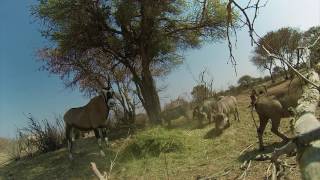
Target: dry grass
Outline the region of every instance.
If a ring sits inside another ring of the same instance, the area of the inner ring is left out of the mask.
[[[193,179],[210,176],[216,174],[226,174],[218,179],[234,179],[240,176],[243,171],[239,168],[244,161],[251,159],[260,153],[257,150],[258,145],[256,135],[256,130],[251,117],[249,106],[249,94],[245,91],[237,96],[240,110],[240,123],[237,122],[232,119],[230,127],[220,134],[215,131],[213,124],[208,125],[201,129],[195,129],[196,122],[189,122],[182,118],[172,121],[174,129],[159,128],[137,132],[131,139],[121,139],[113,141],[111,147],[105,149],[107,157],[102,158],[99,154],[98,147],[94,138],[90,139],[83,139],[75,142],[75,158],[73,162],[70,162],[67,157],[67,152],[65,148],[57,151],[41,155],[30,160],[23,160],[6,165],[0,169],[0,179],[12,176],[16,179],[96,179],[90,168],[90,162],[96,162],[98,169],[104,171],[109,171],[110,163],[117,154],[117,161],[110,175],[110,179]],[[140,134],[156,135],[157,132],[171,135],[181,140],[184,149],[166,153],[162,152],[156,156],[152,155],[142,156],[136,156],[125,148],[134,143],[135,143]],[[269,162],[252,161],[251,167],[247,171],[246,179],[266,179],[266,171],[269,165]],[[271,152],[274,147],[281,145],[281,140],[270,132],[270,125],[268,125],[264,135],[265,143],[267,147],[265,152]],[[290,136],[289,119],[282,119],[280,131]],[[300,179],[299,171],[294,167],[286,176],[286,179]],[[295,162],[294,158],[285,158],[290,164]],[[255,115],[256,122],[259,119]]]
[[[0,139],[0,167],[3,163],[4,165],[9,159],[8,152],[6,150],[10,144],[11,141],[9,139],[1,138]]]

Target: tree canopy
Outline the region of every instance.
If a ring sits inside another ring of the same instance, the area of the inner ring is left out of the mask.
[[[310,27],[306,32],[303,33],[303,43],[309,45],[313,44],[315,41],[320,35],[320,26]],[[310,59],[313,64],[315,64],[320,61],[320,42],[318,42],[311,50],[310,55]]]
[[[154,122],[160,122],[159,115],[161,110],[154,77],[166,75],[176,65],[182,62],[181,52],[188,48],[199,48],[204,41],[214,41],[225,37],[226,17],[226,4],[217,0],[209,1],[165,0],[89,0],[39,0],[37,5],[32,8],[32,12],[43,25],[42,34],[53,44],[42,49],[40,55],[44,62],[44,68],[51,73],[58,74],[65,81],[67,86],[79,86],[84,90],[91,90],[105,85],[112,80],[112,75],[116,71],[126,72],[128,78],[132,80],[136,88],[137,93],[142,104],[146,110],[150,120]]]
[[[255,78],[254,78],[249,75],[243,75],[243,76],[239,78],[238,83],[240,86],[244,87],[248,87],[254,82]]]
[[[285,27],[280,29],[276,31],[270,31],[258,41],[258,44],[261,44],[271,52],[283,58],[288,59],[291,64],[294,65],[299,66],[300,62],[298,56],[296,56],[297,50],[302,37],[302,33],[295,29],[289,27]],[[263,71],[264,70],[268,70],[271,77],[273,80],[272,70],[275,65],[275,61],[271,58],[269,56],[264,49],[260,46],[256,46],[253,52],[253,56],[250,61],[259,69]],[[288,73],[288,68],[285,64],[281,62],[282,69],[285,73],[285,79],[289,78]]]

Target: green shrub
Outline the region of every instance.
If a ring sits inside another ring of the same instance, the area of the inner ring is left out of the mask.
[[[127,147],[126,151],[131,154],[132,154],[136,157],[142,157],[150,155],[151,156],[159,156],[161,152],[162,153],[176,152],[184,149],[183,141],[183,137],[182,133],[178,130],[168,130],[161,127],[157,127],[145,131],[134,136],[132,141],[130,145]]]

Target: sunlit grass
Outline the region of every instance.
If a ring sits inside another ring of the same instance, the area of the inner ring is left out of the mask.
[[[231,126],[221,134],[215,133],[214,124],[207,125],[200,129],[196,129],[196,122],[185,120],[183,117],[172,121],[173,128],[169,129],[164,127],[154,127],[139,131],[130,137],[113,141],[111,147],[105,147],[106,157],[100,157],[98,146],[94,138],[77,140],[75,143],[75,154],[72,163],[67,157],[67,152],[65,148],[52,152],[40,155],[30,159],[25,159],[8,164],[0,168],[0,178],[5,179],[10,176],[16,179],[96,179],[90,168],[90,162],[96,162],[98,168],[102,171],[109,172],[111,161],[115,160],[115,165],[110,174],[110,179],[195,179],[199,177],[207,176],[221,172],[231,170],[229,175],[220,179],[234,179],[243,172],[239,168],[244,161],[256,156],[259,152],[257,150],[258,145],[256,131],[249,108],[249,96],[246,92],[237,96],[240,110],[240,123],[231,119]],[[263,179],[269,162],[253,162],[252,166],[247,175],[247,179]],[[270,133],[270,123],[267,127],[264,135],[265,145],[267,145],[267,152],[273,149],[273,144],[281,141],[281,139]],[[280,130],[290,136],[289,119],[282,119]],[[289,179],[299,179],[298,169],[288,176]],[[253,143],[251,148],[241,154],[240,152]],[[258,124],[258,119],[255,114],[255,119]],[[171,141],[173,146],[169,148]],[[150,145],[151,140],[154,144]],[[148,149],[149,146],[154,149]]]

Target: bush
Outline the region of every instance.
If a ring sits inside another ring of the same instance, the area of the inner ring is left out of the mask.
[[[258,84],[264,82],[264,81],[262,77],[259,77],[254,79],[254,84]]]
[[[248,75],[243,75],[243,76],[239,78],[238,83],[240,87],[244,87],[246,88],[250,86],[254,81],[255,78],[252,77]]]
[[[271,80],[271,77],[267,75],[268,76],[263,77],[264,82],[265,81],[267,81]]]
[[[58,117],[53,122],[49,122],[47,119],[40,121],[42,122],[37,121],[31,116],[28,117],[28,123],[27,127],[24,128],[19,130],[19,140],[22,144],[24,153],[31,156],[36,152],[40,153],[44,153],[52,151],[59,149],[64,146],[65,141],[64,130],[62,119]]]
[[[132,142],[127,148],[128,153],[132,154],[137,157],[143,157],[148,155],[153,156],[158,156],[162,153],[176,152],[184,149],[184,146],[182,142],[183,138],[183,136],[181,132],[176,130],[172,131],[159,127],[155,128],[153,128],[140,133],[133,137],[133,141]]]

